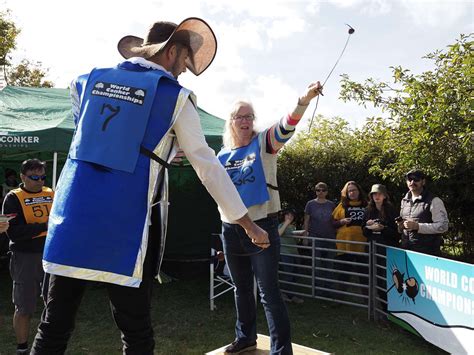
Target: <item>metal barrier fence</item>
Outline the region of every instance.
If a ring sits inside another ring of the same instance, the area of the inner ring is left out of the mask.
[[[314,298],[365,308],[370,319],[371,309],[371,298],[372,298],[370,257],[372,244],[365,242],[347,241],[323,238],[305,237],[300,237],[303,241],[303,245],[295,245],[281,244],[283,250],[289,248],[296,249],[297,253],[290,253],[282,252],[279,272],[280,278],[280,287],[283,293]],[[353,249],[361,249],[364,251],[353,251]],[[343,254],[340,249],[345,249]]]
[[[372,242],[361,242],[309,237],[297,237],[303,240],[303,245],[297,245],[281,244],[282,251],[279,266],[280,291],[285,294],[320,299],[367,309],[368,319],[378,319],[379,316],[386,315],[386,250],[385,245]],[[215,306],[214,300],[223,294],[233,289],[233,285],[230,279],[215,272],[215,265],[211,262],[210,269],[210,293],[211,311]],[[218,288],[223,286],[227,288],[223,291]]]

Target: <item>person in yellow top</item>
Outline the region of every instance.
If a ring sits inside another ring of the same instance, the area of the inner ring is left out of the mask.
[[[2,214],[16,214],[16,217],[9,221],[9,227],[6,233],[9,239],[9,248],[11,252],[10,271],[13,282],[12,300],[15,307],[13,319],[13,325],[17,341],[17,354],[29,353],[28,346],[28,340],[31,318],[36,308],[37,300],[41,293],[43,278],[42,258],[49,216],[54,196],[53,190],[44,186],[46,177],[45,172],[45,163],[37,159],[29,159],[22,163],[20,176],[22,181],[19,188],[10,191],[5,197],[2,210]]]
[[[341,192],[341,200],[332,213],[333,223],[337,229],[336,236],[336,240],[366,242],[367,240],[362,231],[362,224],[364,219],[367,202],[364,197],[364,193],[359,184],[354,181],[347,181]],[[338,251],[336,259],[343,262],[348,262],[367,263],[366,256],[358,254],[365,252],[365,245],[345,243],[336,243]],[[339,280],[347,282],[349,279],[349,275],[343,272],[355,272],[368,275],[369,271],[367,267],[359,265],[353,265],[336,262],[336,265],[341,272],[339,276]],[[361,276],[359,279],[361,284],[367,284],[369,278]]]

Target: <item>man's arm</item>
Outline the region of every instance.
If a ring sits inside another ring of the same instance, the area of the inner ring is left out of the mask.
[[[8,221],[6,222],[0,222],[0,234],[1,234],[7,231],[9,227],[9,223]]]
[[[268,243],[268,238],[267,233],[250,220],[247,214],[247,210],[227,173],[215,155],[214,151],[210,148],[205,140],[203,132],[201,127],[199,115],[191,102],[187,100],[174,126],[174,130],[178,139],[180,147],[184,152],[197,174],[199,178],[210,194],[220,207],[222,212],[228,220],[237,222],[244,228],[251,239],[256,243]]]
[[[279,236],[282,236],[289,225],[290,225],[291,221],[290,221],[286,219],[285,219],[283,223],[279,226],[278,231]]]
[[[241,218],[235,221],[245,229],[246,233],[250,238],[254,244],[264,249],[270,246],[268,237],[268,233],[253,222],[247,214],[246,214]]]
[[[5,198],[3,205],[2,212],[3,214],[7,214],[14,213],[18,215],[9,221],[9,228],[7,232],[6,232],[10,240],[14,242],[26,240],[30,240],[39,234],[47,230],[47,223],[43,223],[27,224],[19,201],[15,194],[9,193]]]
[[[309,234],[309,225],[310,215],[306,213],[304,215],[304,224],[305,236],[308,236]]]
[[[448,216],[444,204],[440,198],[436,197],[431,201],[430,211],[432,215],[433,223],[418,223],[418,234],[440,234],[444,233],[448,230],[449,224]]]

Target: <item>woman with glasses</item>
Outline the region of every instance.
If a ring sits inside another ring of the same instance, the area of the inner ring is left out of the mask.
[[[335,229],[332,222],[332,213],[335,208],[335,203],[327,199],[328,191],[328,187],[326,183],[322,182],[318,182],[315,186],[316,198],[308,201],[305,208],[304,225],[305,235],[315,238],[335,239]],[[326,280],[318,280],[318,278],[330,278],[330,274],[317,269],[322,268],[332,268],[332,261],[328,260],[322,260],[316,259],[316,273],[315,286],[320,287],[328,288],[330,284]],[[315,240],[315,257],[327,259],[332,259],[334,253],[327,250],[322,250],[319,248],[330,249],[335,249],[335,243],[328,241]],[[327,295],[328,294],[317,289],[317,294]],[[309,245],[307,238],[304,244]]]
[[[347,181],[341,192],[341,200],[333,212],[333,225],[337,228],[336,239],[343,241],[368,242],[362,231],[362,226],[365,215],[365,209],[367,202],[364,197],[364,193],[359,184],[354,181]],[[368,264],[368,257],[358,253],[366,253],[366,246],[362,244],[340,243],[336,243],[338,254],[335,259],[339,262],[335,265],[340,269],[339,280],[345,282],[350,281],[350,275],[346,272],[354,272],[366,275],[368,276],[359,276],[359,285],[368,286],[368,277],[369,273]],[[340,287],[347,290],[347,284],[341,282]],[[363,286],[362,293],[366,294],[368,289]]]
[[[224,148],[219,152],[218,157],[221,163],[226,169],[248,210],[249,215],[255,223],[268,232],[270,246],[264,250],[254,245],[243,229],[234,221],[230,221],[221,213],[223,224],[223,247],[228,267],[235,287],[235,299],[237,318],[235,330],[237,339],[225,349],[226,354],[238,353],[256,348],[257,331],[256,326],[256,306],[253,294],[253,279],[256,278],[261,301],[265,311],[271,342],[271,354],[292,354],[289,317],[278,284],[278,264],[280,256],[280,241],[277,214],[281,207],[277,184],[277,153],[292,136],[310,101],[320,93],[322,88],[321,83],[317,82],[309,85],[291,113],[279,120],[269,128],[259,132],[254,129],[255,113],[252,104],[246,101],[236,101],[226,124],[223,138]]]

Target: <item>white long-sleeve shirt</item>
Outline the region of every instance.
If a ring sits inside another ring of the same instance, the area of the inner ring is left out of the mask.
[[[201,181],[217,204],[227,220],[236,220],[241,218],[248,212],[229,176],[216,157],[214,152],[208,145],[205,139],[202,129],[199,115],[192,102],[188,98],[182,110],[179,114],[173,127],[175,133],[180,147],[184,152]],[[71,94],[73,109],[74,121],[77,122],[80,110],[80,99],[76,89],[75,81],[71,85]],[[172,74],[159,65],[141,58],[131,58],[127,61],[147,67],[164,71],[171,75]]]
[[[442,234],[448,230],[449,224],[448,215],[446,209],[442,200],[438,197],[434,197],[432,201],[431,200],[430,210],[432,217],[432,223],[418,223],[418,234]],[[411,199],[414,201],[417,199],[421,199],[421,196]]]

